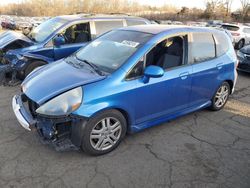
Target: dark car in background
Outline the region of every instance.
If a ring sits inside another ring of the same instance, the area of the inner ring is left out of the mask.
[[[0,35],[0,50],[3,58],[2,60],[2,64],[7,64],[11,67],[13,71],[17,72],[17,77],[21,79],[25,78],[28,74],[36,68],[47,64],[68,56],[87,44],[87,43],[106,32],[115,28],[134,25],[141,25],[150,24],[150,21],[139,17],[117,14],[108,15],[82,14],[70,15],[60,16],[49,19],[34,29],[26,36],[22,34],[9,31]],[[15,48],[15,50],[9,50]]]
[[[237,51],[237,56],[239,61],[238,68],[237,68],[239,71],[246,72],[250,73],[250,45],[249,45],[247,46],[246,46]]]

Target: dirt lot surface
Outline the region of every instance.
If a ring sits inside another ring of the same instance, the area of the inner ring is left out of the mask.
[[[63,152],[57,152],[52,148],[41,144],[35,134],[26,131],[17,122],[11,109],[11,98],[15,93],[19,91],[18,87],[12,88],[0,87],[0,187],[22,187],[27,188],[32,187],[119,187],[141,187],[145,188],[150,187],[183,188],[187,187],[194,188],[212,188],[216,187],[227,188],[250,188],[250,75],[240,73],[235,94],[231,96],[230,100],[222,111],[218,112],[211,112],[207,110],[203,110],[180,118],[171,122],[160,125],[137,134],[127,136],[121,145],[113,152],[104,156],[98,157],[94,157],[88,156],[82,152],[75,151]]]

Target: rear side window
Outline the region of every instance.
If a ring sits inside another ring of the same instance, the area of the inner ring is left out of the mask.
[[[231,25],[222,25],[222,28],[230,31],[238,31],[239,29],[239,27]]]
[[[245,33],[250,34],[250,28],[244,28],[243,31]]]
[[[229,47],[229,44],[228,39],[226,35],[227,34],[225,34],[221,32],[222,33],[216,33],[215,32],[214,37],[216,41],[216,46],[217,56],[220,56],[224,54],[228,51]]]
[[[127,26],[140,25],[145,25],[146,24],[145,21],[139,20],[126,20],[127,22]]]
[[[190,50],[189,55],[189,62],[192,63],[196,63],[209,60],[215,58],[215,45],[214,40],[212,34],[206,33],[193,33],[191,38],[189,42],[189,46]]]
[[[118,28],[123,27],[123,21],[121,20],[117,21],[95,21],[96,35],[98,36],[102,34],[115,28]]]

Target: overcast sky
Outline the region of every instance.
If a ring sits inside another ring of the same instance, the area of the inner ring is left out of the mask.
[[[169,4],[177,7],[181,7],[183,6],[190,7],[205,8],[205,0],[135,0],[143,4],[147,4],[153,6],[161,6],[165,4]],[[232,10],[236,10],[240,8],[240,0],[233,0]],[[20,2],[23,0],[0,0],[0,4],[6,4],[16,2]]]

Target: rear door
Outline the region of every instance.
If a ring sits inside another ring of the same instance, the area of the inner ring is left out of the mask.
[[[189,63],[192,64],[193,70],[192,77],[192,90],[190,100],[190,106],[196,106],[203,105],[211,100],[218,86],[219,78],[219,74],[221,70],[222,72],[223,66],[223,62],[218,61],[216,58],[216,54],[215,41],[212,34],[208,33],[192,33],[189,42]]]

